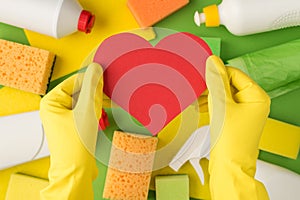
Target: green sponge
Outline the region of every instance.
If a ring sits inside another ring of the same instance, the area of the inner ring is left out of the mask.
[[[189,180],[188,175],[168,175],[164,176],[156,176],[155,178],[156,196],[156,200],[189,200]]]

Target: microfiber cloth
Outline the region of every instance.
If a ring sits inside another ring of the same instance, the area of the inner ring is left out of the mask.
[[[300,38],[283,44],[274,46],[269,48],[246,54],[242,56],[227,61],[228,65],[238,68],[242,70],[258,83],[268,94],[272,98],[285,94],[296,89],[300,88],[300,46]]]

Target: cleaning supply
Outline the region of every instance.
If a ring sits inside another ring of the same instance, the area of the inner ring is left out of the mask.
[[[188,161],[190,162],[193,167],[196,171],[201,182],[204,186],[204,174],[202,169],[199,163],[201,158],[208,158],[209,160],[210,144],[210,137],[209,126],[207,125],[196,130],[189,138],[169,164],[170,167],[176,171],[178,171],[180,167]]]
[[[145,200],[147,199],[150,181],[154,158],[156,147],[158,141],[156,137],[141,135],[130,133],[115,131],[114,133],[111,150],[109,162],[109,167],[107,171],[106,178],[103,195],[103,198],[110,199],[134,200],[133,199]]]
[[[40,106],[40,114],[47,140],[50,153],[50,166],[48,175],[49,179],[49,185],[41,191],[41,200],[57,199],[57,198],[74,200],[83,199],[89,200],[94,199],[92,182],[97,176],[97,169],[95,157],[95,149],[98,132],[98,121],[101,115],[102,105],[103,78],[102,75],[103,71],[100,65],[95,63],[91,63],[84,72],[72,76],[67,79],[58,85],[42,98]]]
[[[10,178],[9,185],[7,191],[5,200],[29,200],[27,199],[34,200],[40,200],[40,191],[46,187],[47,187],[49,183],[48,180],[43,179],[23,174],[12,174]]]
[[[241,71],[231,67],[226,67],[220,58],[213,55],[208,58],[206,64],[206,82],[209,92],[208,99],[208,103],[210,115],[210,126],[211,146],[209,166],[211,199],[249,199],[254,200],[258,199],[262,200],[269,199],[267,193],[263,184],[254,178],[258,153],[259,142],[265,122],[270,110],[270,100],[267,94],[251,79]]]
[[[284,157],[292,159],[297,159],[300,147],[300,127],[281,121],[270,118],[268,118],[264,127],[262,135],[260,139],[259,148],[261,150]]]
[[[133,14],[138,23],[142,28],[151,26],[184,6],[189,3],[189,0],[149,0],[145,1],[135,0],[128,0],[127,4],[129,8]]]
[[[0,0],[1,7],[0,8],[0,22],[1,22],[47,35],[57,38],[60,38],[75,32],[78,30],[87,33],[89,33],[92,29],[95,17],[88,11],[82,9],[81,5],[75,0],[45,0],[41,1],[35,0]]]
[[[248,75],[266,91],[271,98],[274,98],[285,94],[292,91],[300,88],[300,64],[299,66],[300,58],[300,39],[297,39],[257,51],[253,52],[231,59],[227,61],[228,65],[232,66],[241,70]]]
[[[272,0],[266,0],[262,1],[258,0],[254,0],[250,1],[246,0],[223,0],[220,5],[211,5],[203,8],[203,13],[195,12],[194,19],[195,22],[199,27],[201,23],[206,23],[206,27],[214,27],[223,24],[232,34],[241,36],[280,29],[288,27],[299,26],[300,24],[300,2],[297,0],[279,0],[275,2]]]
[[[184,174],[180,174],[182,175],[171,175],[157,176],[155,177],[156,193],[156,200],[189,200],[189,179],[188,175]]]
[[[287,169],[280,167],[280,166],[269,163],[259,160],[257,160],[257,168],[255,176],[256,179],[262,182],[265,186],[268,192],[269,196],[271,200],[280,200],[284,199],[295,200],[299,199],[300,195],[299,184],[300,186],[300,175]]]
[[[44,157],[49,156],[49,152],[41,121],[39,115],[39,111],[28,112],[19,114],[0,117],[0,170],[16,165],[38,159]]]
[[[0,39],[0,84],[33,93],[38,94],[44,95],[46,93],[48,84],[50,80],[51,74],[55,59],[55,54],[52,53],[46,50],[41,49],[9,41]]]

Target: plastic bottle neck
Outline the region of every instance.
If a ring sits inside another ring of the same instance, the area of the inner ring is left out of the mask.
[[[203,13],[200,13],[196,11],[194,16],[194,20],[197,25],[200,26],[200,24],[205,23],[206,26],[209,27],[215,27],[220,25],[220,18],[219,13],[218,6],[214,4],[203,8]]]

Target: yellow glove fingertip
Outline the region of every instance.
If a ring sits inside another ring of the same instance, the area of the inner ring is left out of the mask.
[[[211,73],[216,74],[219,76],[227,76],[227,73],[223,62],[218,56],[212,55],[207,59],[206,64],[206,77],[207,81],[211,81],[211,76],[207,76],[211,74]]]
[[[232,100],[230,85],[229,79],[228,77],[227,70],[223,62],[218,56],[212,55],[207,59],[206,64],[206,82],[208,90],[212,96],[219,96],[222,94],[221,96],[225,96],[223,100]]]
[[[87,70],[88,71],[92,71],[88,73],[94,73],[96,75],[100,75],[98,76],[102,75],[103,71],[102,66],[99,64],[94,62],[90,64],[89,63]]]
[[[86,73],[85,71],[82,86],[78,100],[76,104],[76,108],[80,110],[94,110],[97,118],[100,118],[102,108],[103,88],[103,70],[101,66],[99,64],[95,63],[91,63],[87,68]]]
[[[103,102],[103,70],[102,66],[96,63],[91,63],[89,66],[90,70],[94,73],[96,77],[100,77],[100,78],[97,85],[95,97],[95,109],[96,115],[99,119],[100,117],[102,112]]]

